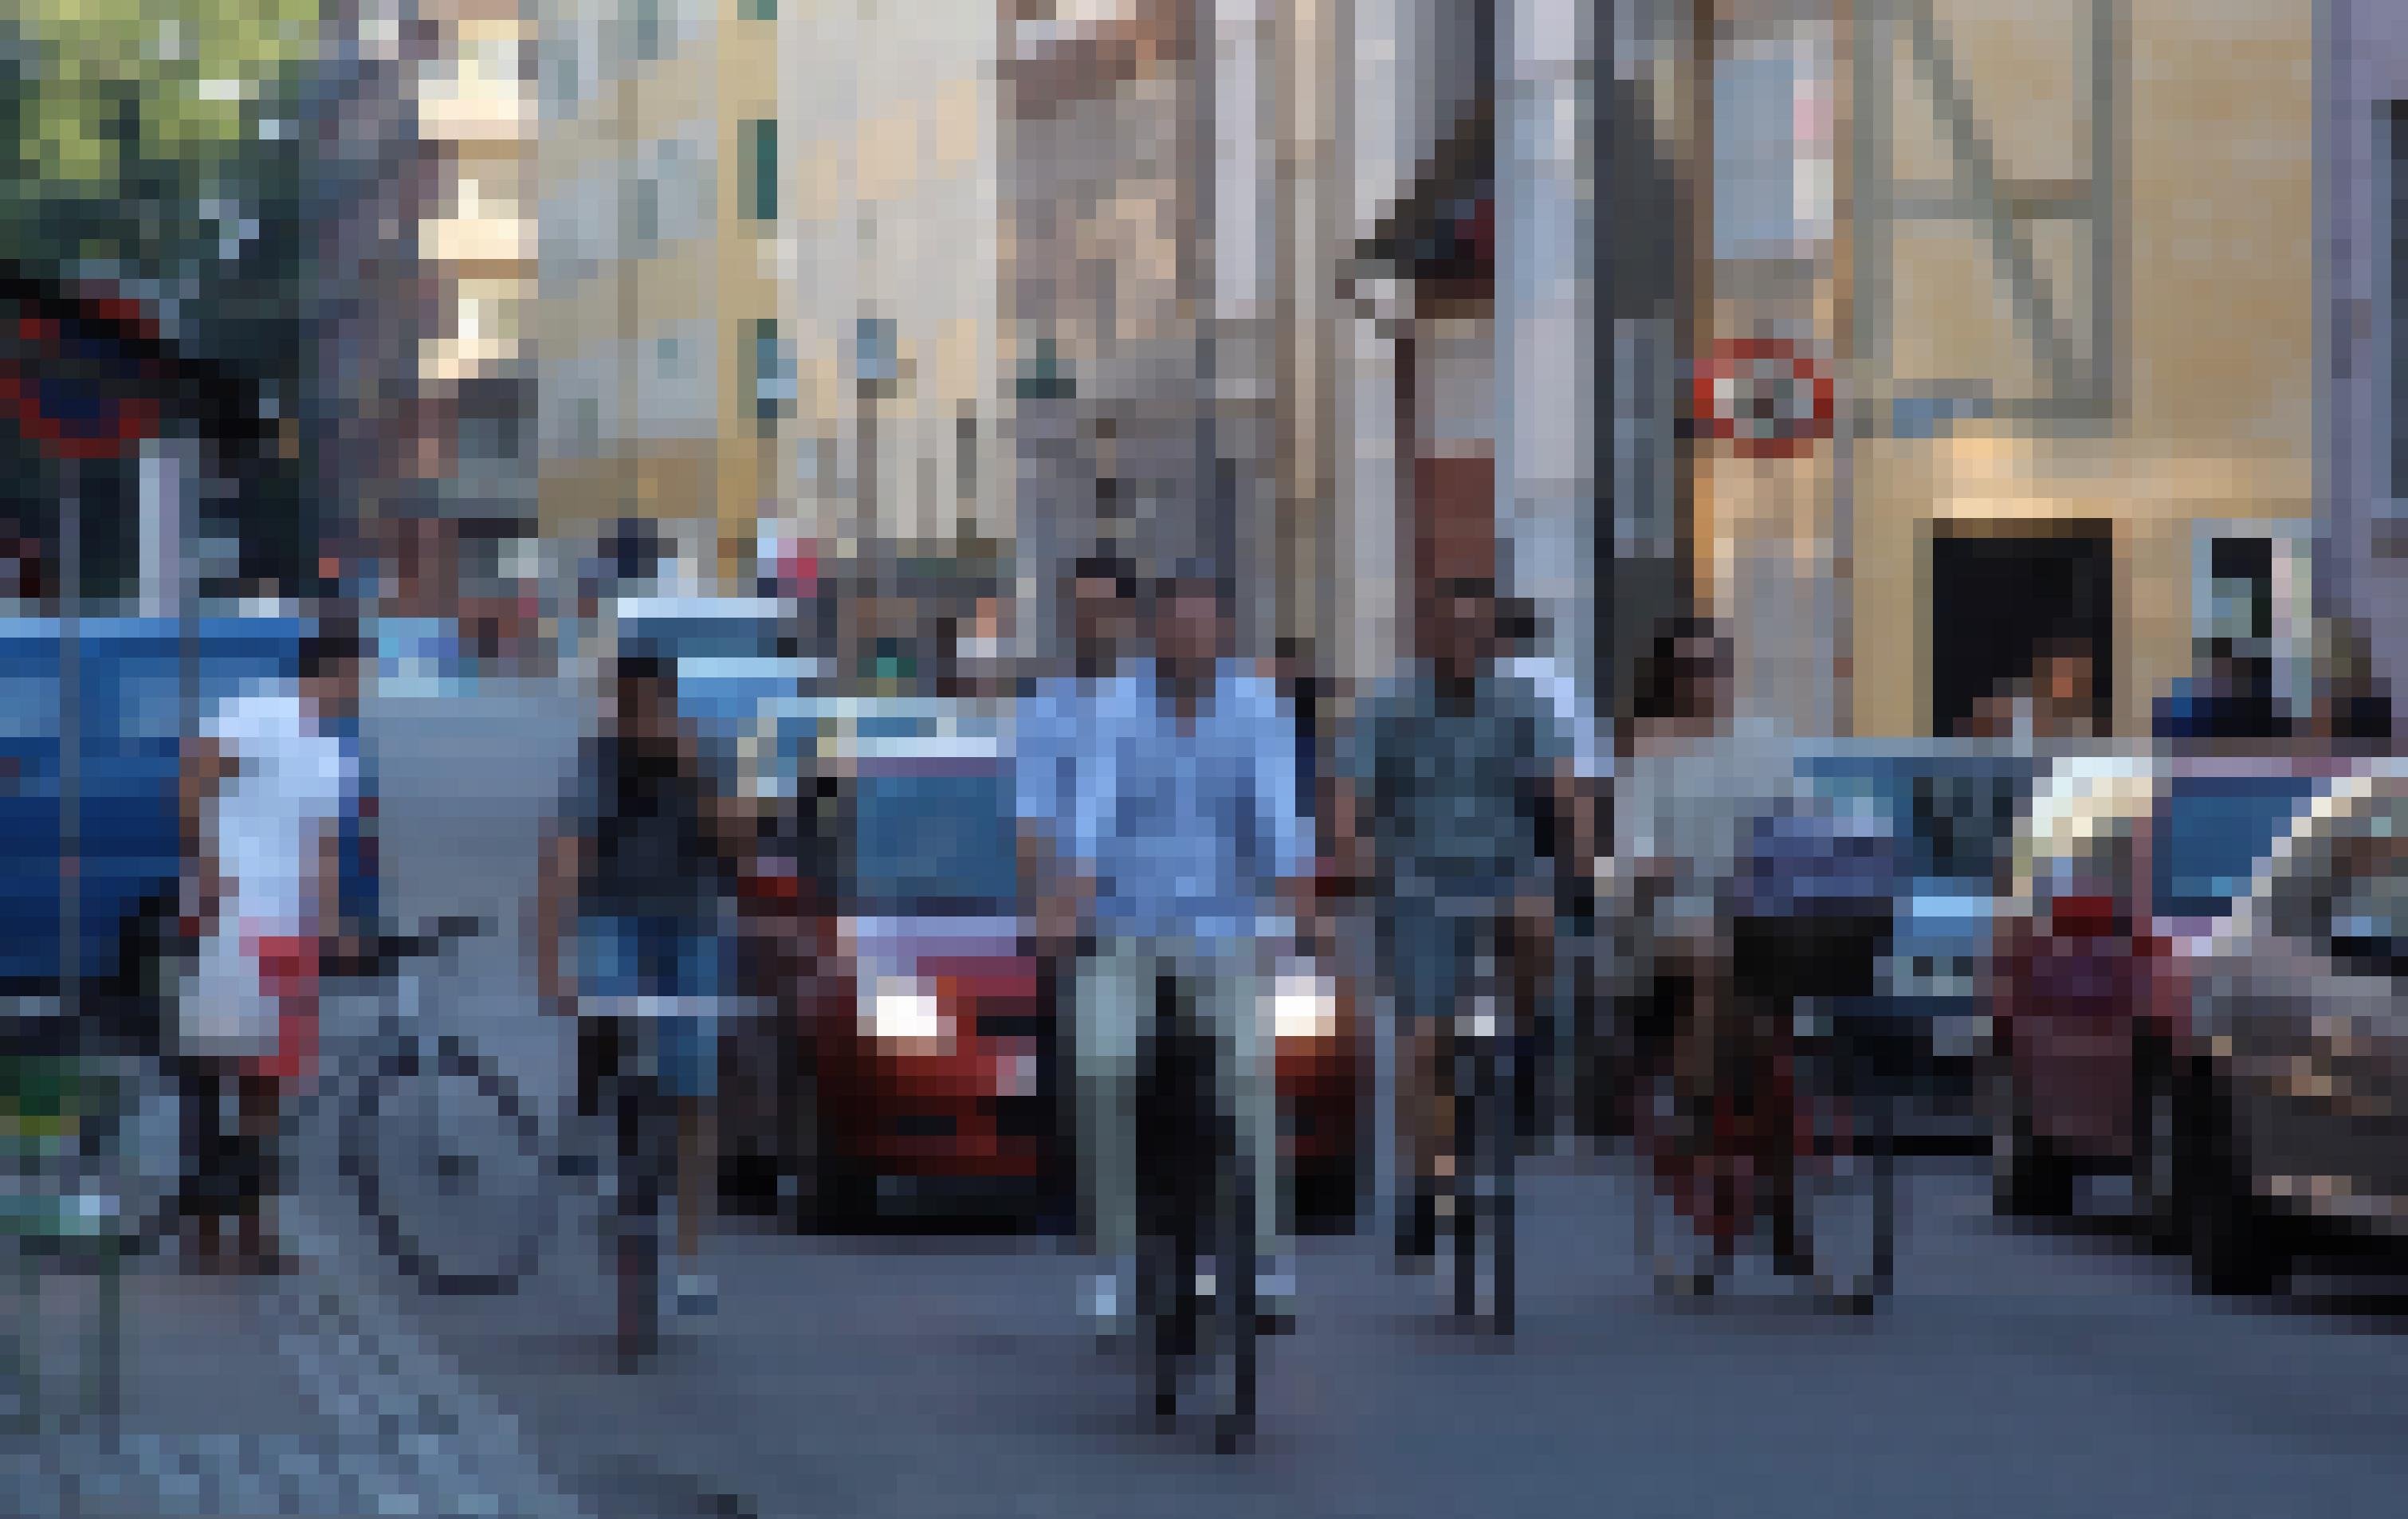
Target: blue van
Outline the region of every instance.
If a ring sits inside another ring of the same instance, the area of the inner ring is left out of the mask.
[[[87,983],[105,981],[119,969],[120,946],[132,921],[175,902],[180,870],[178,782],[186,705],[184,629],[172,618],[97,617],[79,620],[78,633],[80,821],[79,969]],[[0,620],[0,996],[54,1006],[64,982],[63,906],[68,886],[62,848],[62,731],[61,625],[55,617]],[[201,618],[192,630],[197,657],[191,711],[197,718],[251,681],[294,678],[306,624],[302,618]]]

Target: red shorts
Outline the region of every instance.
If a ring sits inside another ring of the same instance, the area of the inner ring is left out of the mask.
[[[314,938],[303,936],[246,937],[245,950],[257,964],[261,992],[276,1001],[279,1026],[275,1053],[242,1061],[243,1073],[284,1083],[299,1082],[314,1070],[318,1041],[318,943]]]

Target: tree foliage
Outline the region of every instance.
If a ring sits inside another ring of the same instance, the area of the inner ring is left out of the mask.
[[[70,194],[112,191],[131,167],[152,163],[212,164],[239,150],[258,133],[252,104],[287,68],[314,55],[320,44],[319,0],[13,0],[13,92],[18,96],[16,177]]]

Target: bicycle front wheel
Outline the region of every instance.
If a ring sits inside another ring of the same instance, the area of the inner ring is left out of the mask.
[[[505,1076],[475,1054],[448,1040],[406,1041],[380,1059],[345,1135],[345,1167],[381,1251],[423,1290],[445,1295],[481,1296],[512,1291],[538,1265],[560,1203],[541,1134]]]

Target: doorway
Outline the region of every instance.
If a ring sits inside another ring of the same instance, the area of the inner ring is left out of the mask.
[[[2057,524],[1935,524],[1929,566],[1929,694],[1932,732],[1951,737],[1968,734],[1988,704],[2030,676],[2040,656],[2053,651],[2086,653],[2090,673],[2088,704],[2091,732],[2101,738],[2110,735],[2114,707],[2114,637],[2113,595],[2114,533],[2108,523]]]

